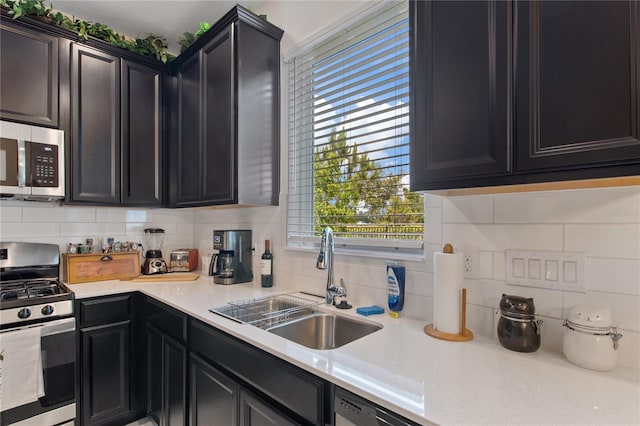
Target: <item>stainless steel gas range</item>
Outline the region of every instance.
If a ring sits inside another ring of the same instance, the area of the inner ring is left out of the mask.
[[[0,241],[0,425],[73,425],[76,415],[75,392],[76,339],[75,335],[76,325],[73,313],[74,294],[59,279],[60,255],[58,245]]]

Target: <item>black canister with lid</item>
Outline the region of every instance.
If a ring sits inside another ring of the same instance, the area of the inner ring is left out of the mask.
[[[500,318],[498,323],[497,332],[499,340],[503,347],[514,351],[523,352],[535,352],[540,346],[540,329],[542,321],[537,319],[533,298],[528,298],[503,294],[500,303]]]

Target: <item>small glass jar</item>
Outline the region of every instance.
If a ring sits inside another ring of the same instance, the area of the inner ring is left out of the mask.
[[[573,364],[589,369],[599,371],[608,371],[616,367],[617,362],[619,341],[623,336],[617,332],[617,327],[612,325],[612,315],[608,308],[580,305],[572,306],[569,316],[563,323],[564,329],[562,346],[565,357]]]
[[[508,349],[519,352],[534,352],[541,346],[540,331],[542,320],[539,320],[535,312],[534,302],[532,298],[528,298],[503,294],[500,303],[500,318],[498,322],[497,332],[499,340],[502,346]]]

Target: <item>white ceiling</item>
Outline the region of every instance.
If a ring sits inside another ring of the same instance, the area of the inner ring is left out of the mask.
[[[54,9],[64,13],[87,21],[98,22],[106,25],[118,33],[132,37],[145,36],[150,33],[165,37],[169,43],[169,51],[174,54],[179,53],[178,41],[181,34],[187,31],[193,33],[197,30],[201,21],[213,24],[236,4],[240,4],[255,11],[264,1],[248,1],[242,0],[234,1],[212,0],[204,1],[180,0],[54,0],[53,5]]]

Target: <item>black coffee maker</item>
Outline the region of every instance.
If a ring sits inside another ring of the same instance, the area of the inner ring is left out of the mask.
[[[164,240],[165,230],[160,228],[146,228],[144,231],[144,235],[145,247],[147,247],[147,251],[145,253],[145,260],[141,269],[142,274],[149,275],[169,272],[168,271],[167,264],[163,258],[161,250]]]

